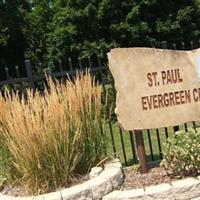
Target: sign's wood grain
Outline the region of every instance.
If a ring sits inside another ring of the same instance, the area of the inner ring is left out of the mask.
[[[182,51],[166,50],[146,48],[117,48],[108,53],[109,66],[115,80],[115,85],[117,92],[116,113],[119,121],[125,130],[135,130],[166,127],[178,125],[187,122],[196,121],[200,120],[200,49],[189,51]]]

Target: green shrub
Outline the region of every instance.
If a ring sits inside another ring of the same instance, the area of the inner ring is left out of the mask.
[[[93,165],[100,160],[103,146],[103,139],[101,135],[99,126],[101,101],[101,87],[97,85],[89,73],[84,74],[78,74],[74,82],[70,81],[61,84],[57,81],[49,79],[48,83],[49,87],[45,89],[45,95],[41,96],[40,92],[33,93],[27,90],[28,100],[20,99],[17,94],[12,93],[12,97],[8,95],[6,101],[1,96],[1,101],[2,105],[7,107],[7,111],[1,116],[0,121],[1,126],[0,131],[6,139],[6,144],[12,158],[9,174],[14,181],[19,180],[31,192],[37,194],[51,191],[59,187],[67,186],[71,181],[74,176],[78,173],[85,173]]]
[[[194,129],[190,128],[187,132],[183,131],[179,131],[177,132],[175,137],[168,140],[168,142],[166,145],[166,150],[164,154],[164,158],[161,164],[165,169],[174,175],[177,175],[182,177],[184,176],[191,175],[195,175],[199,174],[200,170],[200,129]]]

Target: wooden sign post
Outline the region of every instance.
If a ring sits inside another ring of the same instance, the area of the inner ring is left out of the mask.
[[[135,132],[136,145],[138,157],[140,164],[141,169],[141,173],[146,173],[148,172],[148,168],[146,158],[145,148],[144,143],[143,134],[141,130],[137,130],[133,132]]]

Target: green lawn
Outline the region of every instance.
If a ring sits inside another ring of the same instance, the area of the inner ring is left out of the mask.
[[[112,124],[112,127],[115,145],[116,147],[117,153],[119,157],[123,163],[125,162],[122,147],[121,140],[118,123],[117,122]],[[134,163],[132,150],[131,146],[130,133],[126,131],[122,133],[123,136],[125,149],[128,166]],[[159,148],[156,130],[151,130],[150,132],[150,136],[152,144],[152,148],[154,157],[154,160],[160,160],[160,157]],[[107,151],[108,155],[113,155],[112,141],[111,138],[110,129],[108,124],[104,125],[104,130],[107,137],[108,142],[107,143]],[[150,148],[147,131],[144,131],[143,134],[145,147],[147,158],[148,161],[152,161],[150,150]],[[159,130],[159,134],[162,153],[165,149],[164,144],[166,144],[166,136],[164,128],[160,129]],[[174,135],[173,128],[171,127],[169,128],[168,129],[168,133],[169,137],[173,137]],[[184,125],[181,125],[179,130],[184,129]],[[192,123],[188,123],[188,127],[192,127]],[[133,133],[134,142],[135,144],[135,138]]]

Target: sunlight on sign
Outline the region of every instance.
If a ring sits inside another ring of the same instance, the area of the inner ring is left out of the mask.
[[[200,78],[200,57],[198,57],[197,60],[197,68],[198,78]]]

